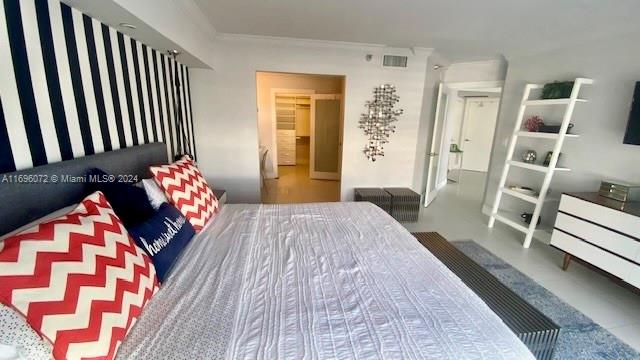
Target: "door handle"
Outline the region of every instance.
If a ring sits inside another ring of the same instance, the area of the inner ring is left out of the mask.
[[[469,139],[464,139],[465,143],[466,142],[472,141]]]
[[[434,156],[438,156],[438,153],[432,153],[434,152],[430,153],[429,152],[428,156],[433,157]]]

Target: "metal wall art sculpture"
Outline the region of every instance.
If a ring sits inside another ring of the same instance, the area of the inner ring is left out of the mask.
[[[368,113],[363,113],[359,122],[359,126],[369,138],[364,150],[367,160],[375,161],[378,156],[384,156],[384,144],[388,143],[390,134],[395,132],[396,127],[393,123],[397,121],[397,117],[403,113],[403,109],[394,109],[395,105],[399,100],[399,96],[396,93],[395,85],[385,84],[377,87],[373,90],[374,95],[373,100],[365,102],[365,107],[368,109]]]

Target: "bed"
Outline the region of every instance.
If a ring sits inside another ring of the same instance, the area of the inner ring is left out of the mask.
[[[532,355],[495,313],[397,222],[382,210],[369,203],[319,203],[292,205],[225,205],[220,213],[190,242],[161,288],[148,305],[118,351],[118,359],[218,359],[274,359],[385,358],[484,359],[533,359]]]
[[[403,227],[380,209],[369,203],[324,203],[292,205],[226,205],[218,216],[190,243],[162,289],[153,299],[119,350],[119,359],[152,358],[160,353],[171,359],[217,358],[242,359],[267,358],[315,359],[346,358],[528,359],[532,357],[526,348],[490,309],[450,271],[414,239]]]

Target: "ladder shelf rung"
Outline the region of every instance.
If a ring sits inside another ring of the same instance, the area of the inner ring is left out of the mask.
[[[522,232],[527,233],[528,231],[528,224],[524,223],[521,218],[517,214],[503,211],[499,211],[498,213],[494,214],[494,218],[499,221],[513,228]]]
[[[524,101],[524,105],[528,106],[532,106],[555,105],[566,105],[570,104],[572,100],[569,98],[563,98],[561,99],[548,99],[532,100],[528,100]],[[575,101],[578,103],[583,103],[588,101],[584,99],[583,99],[576,99]]]
[[[548,172],[552,168],[545,166],[534,164],[526,163],[521,161],[511,160],[507,162],[510,165],[526,169],[540,172],[544,173]],[[553,169],[556,171],[570,171],[570,168],[557,167]]]
[[[532,132],[524,130],[523,130],[517,132],[516,135],[520,137],[540,138],[543,139],[556,139],[561,135],[557,133]],[[578,138],[579,136],[580,135],[572,134],[565,134],[565,137],[570,138]]]
[[[520,215],[516,213],[507,211],[500,211],[493,215],[495,219],[521,232],[526,233],[529,231],[529,224],[525,223],[522,219]],[[551,230],[538,225],[534,231],[534,237],[548,244],[550,241],[551,234]]]
[[[501,188],[502,192],[511,196],[516,197],[528,202],[535,204],[538,202],[539,198],[536,196],[525,194],[521,192],[507,188]]]

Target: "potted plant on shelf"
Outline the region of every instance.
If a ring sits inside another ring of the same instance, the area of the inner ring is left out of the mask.
[[[535,115],[528,117],[524,124],[524,127],[527,131],[532,132],[538,132],[540,128],[541,125],[544,125],[543,119],[540,116],[536,115]]]
[[[557,99],[570,98],[572,90],[574,85],[574,81],[566,81],[564,82],[557,82],[549,83],[545,84],[542,90],[541,99]]]

